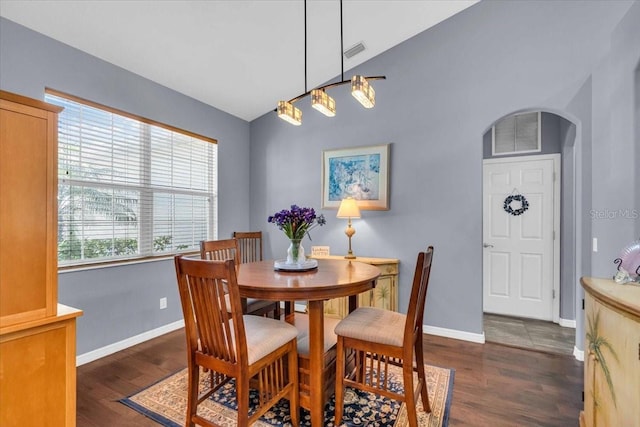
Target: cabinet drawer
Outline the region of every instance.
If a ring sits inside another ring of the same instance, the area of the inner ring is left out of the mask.
[[[390,258],[381,258],[359,257],[355,260],[357,261],[375,266],[381,271],[375,288],[358,295],[358,306],[367,307],[365,306],[377,307],[394,311],[398,311],[398,260]],[[325,301],[324,306],[324,313],[326,317],[342,319],[348,314],[348,298],[344,297]],[[344,259],[344,256],[335,256],[317,257],[311,257],[319,259]]]
[[[392,264],[381,264],[376,266],[380,269],[382,275],[394,275],[398,274],[398,264],[394,263]]]

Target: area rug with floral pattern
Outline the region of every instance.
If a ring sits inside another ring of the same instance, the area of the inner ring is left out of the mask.
[[[180,427],[185,425],[187,386],[187,370],[184,369],[120,401],[122,403],[164,426],[171,427]],[[403,403],[373,394],[353,389],[347,388],[345,395],[345,408],[341,426],[408,427],[406,408]],[[430,427],[447,427],[453,387],[454,370],[425,364],[429,396],[432,412],[427,414],[423,411],[421,401],[417,406],[419,426]],[[221,426],[236,426],[236,400],[234,384],[232,380],[199,406],[199,413]],[[266,414],[253,426],[262,427],[285,426],[290,425],[288,401],[284,399]],[[325,426],[334,427],[334,401],[332,397],[325,407]],[[394,389],[402,390],[402,376],[399,368],[391,367],[390,379]],[[309,412],[301,408],[300,426],[310,426]],[[252,391],[250,398],[251,405],[255,405],[257,395]],[[201,387],[208,375],[202,375]]]

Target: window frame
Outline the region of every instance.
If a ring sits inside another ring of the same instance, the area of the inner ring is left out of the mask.
[[[137,235],[137,254],[113,258],[86,258],[74,260],[69,260],[58,267],[60,271],[124,264],[136,263],[170,258],[177,254],[189,255],[198,253],[198,249],[193,247],[183,250],[174,249],[157,254],[153,254],[153,215],[149,219],[148,209],[139,209],[137,221],[138,228]],[[148,126],[153,126],[190,138],[194,138],[206,143],[217,145],[218,141],[213,138],[182,129],[98,103],[91,101],[50,88],[45,88],[45,100],[48,95],[58,97],[112,114],[134,120]],[[154,194],[159,191],[176,196],[188,194],[202,196],[204,193],[191,189],[182,189],[175,187],[169,187],[158,189],[158,186],[151,184],[150,179],[143,179],[141,184],[124,185],[117,183],[86,180],[85,187],[104,187],[112,190],[125,188],[129,190],[138,192],[138,203],[141,207],[146,204],[154,205],[154,197],[143,197],[143,193]],[[214,164],[209,165],[212,182],[208,192],[209,206],[206,219],[208,239],[216,239],[218,231],[218,171],[219,161],[217,147],[212,154]],[[147,146],[145,158],[139,158],[139,164],[147,163],[145,174],[151,172],[150,161],[152,154],[151,148]],[[66,180],[74,184],[82,184],[82,179],[70,178]],[[142,248],[150,246],[150,252],[140,253]],[[150,144],[152,139],[148,139],[142,144]],[[57,156],[60,152],[60,144],[57,145]],[[59,248],[57,248],[57,258],[60,259]],[[173,215],[171,219],[174,223],[177,217]],[[61,181],[60,172],[55,176]],[[56,209],[59,217],[59,205]],[[143,238],[150,239],[144,243]],[[56,138],[59,140],[59,129]],[[147,132],[152,128],[145,128]],[[55,192],[59,196],[59,189]],[[58,246],[60,241],[56,239]]]

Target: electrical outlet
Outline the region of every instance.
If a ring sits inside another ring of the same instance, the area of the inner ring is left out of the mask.
[[[593,252],[598,252],[598,242],[597,238],[594,237],[592,243],[592,248]]]
[[[167,307],[167,298],[165,297],[161,298],[160,299],[160,304],[159,302],[160,308],[161,309],[166,309]]]

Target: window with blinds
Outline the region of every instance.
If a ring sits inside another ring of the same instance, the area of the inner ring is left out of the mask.
[[[58,135],[58,257],[60,266],[155,256],[197,250],[200,240],[215,239],[217,234],[217,145],[215,140],[190,133],[48,90],[45,96],[47,102],[65,107],[59,116]]]
[[[493,126],[492,155],[502,155],[541,152],[541,146],[540,123],[541,115],[540,111],[531,113],[515,114],[502,119]]]

